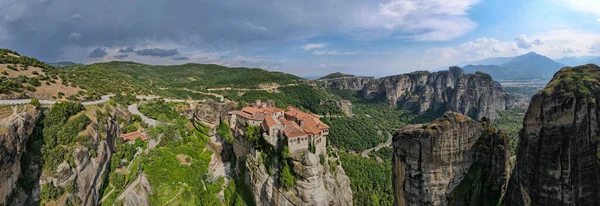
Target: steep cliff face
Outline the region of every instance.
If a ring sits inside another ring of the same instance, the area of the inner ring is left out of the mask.
[[[369,83],[376,79],[372,77],[351,76],[347,76],[349,77],[343,77],[327,79],[322,79],[314,80],[313,82],[320,86],[328,87],[328,88],[344,90],[359,91],[363,90],[363,88]]]
[[[485,122],[478,122],[457,113],[449,112],[430,124],[409,125],[397,131],[394,137],[393,178],[395,205],[465,205],[469,203],[478,203],[475,205],[493,205],[499,201],[509,175],[508,138],[505,134],[496,131]]]
[[[385,101],[394,106],[406,110],[412,110],[420,113],[429,112],[434,112],[455,111],[469,116],[476,119],[487,117],[493,121],[498,115],[496,111],[506,109],[507,97],[498,83],[494,82],[490,76],[484,73],[468,74],[463,74],[462,68],[452,67],[447,71],[443,71],[431,73],[422,71],[405,74],[386,77],[372,81],[366,84],[362,91],[364,98],[371,99],[377,99]]]
[[[520,141],[517,153],[516,165],[504,200],[506,205],[600,205],[600,150],[600,112],[598,104],[600,97],[600,68],[594,64],[572,68],[568,67],[560,70],[542,92],[533,97],[525,117],[520,135]]]
[[[40,112],[31,106],[14,106],[11,108],[4,108],[8,116],[0,120],[0,205],[4,204],[8,196],[11,195],[17,184],[17,181],[21,174],[21,156],[26,149],[26,143],[29,137],[32,133],[35,127],[37,121],[40,116]]]
[[[293,156],[293,171],[296,175],[296,179],[295,186],[285,190],[274,175],[270,175],[269,170],[273,171],[273,168],[267,168],[260,158],[260,153],[251,154],[247,156],[246,167],[248,174],[248,178],[255,201],[259,205],[279,205],[283,206],[290,205],[352,205],[352,192],[350,188],[350,181],[341,166],[337,166],[334,172],[330,172],[328,164],[321,164],[317,156],[309,152],[304,152]]]

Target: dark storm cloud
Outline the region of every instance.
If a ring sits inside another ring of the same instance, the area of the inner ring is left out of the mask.
[[[114,56],[114,58],[119,59],[124,59],[128,57],[130,55],[126,54],[121,54]]]
[[[88,57],[89,56],[91,58],[101,58],[107,55],[106,49],[104,48],[97,48],[93,50],[89,53]]]
[[[129,53],[134,51],[134,48],[132,47],[129,47],[125,48],[119,49],[118,53]]]
[[[187,57],[174,57],[173,60],[177,60],[180,61],[185,60],[189,60],[189,58]]]
[[[142,56],[146,56],[165,57],[174,56],[180,53],[179,52],[177,49],[165,49],[157,48],[153,48],[151,49],[143,49],[134,51],[135,54]]]
[[[260,47],[281,41],[301,39],[352,24],[347,17],[348,10],[356,10],[347,7],[359,7],[359,5],[349,3],[339,4],[332,0],[309,0],[305,1],[283,0],[233,1],[194,1],[190,0],[174,1],[155,0],[135,1],[108,0],[104,1],[58,0],[2,0],[0,4],[0,47],[8,47],[25,54],[47,60],[57,59],[66,54],[65,49],[104,47],[108,48],[137,46],[161,46],[154,43],[165,41],[174,45],[184,45],[193,49],[200,48],[207,51],[223,51],[253,47]],[[67,38],[73,33],[83,33],[85,37],[73,42]]]

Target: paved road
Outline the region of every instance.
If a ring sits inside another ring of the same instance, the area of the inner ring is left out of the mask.
[[[386,147],[390,145],[391,145],[392,141],[392,135],[389,135],[389,137],[388,141],[383,144],[380,145],[363,151],[362,153],[362,157],[366,157],[367,158],[369,157],[368,154],[369,153],[372,151],[376,151],[384,147]]]
[[[0,105],[10,105],[29,104],[31,101],[31,99],[18,99],[16,100],[0,100]],[[111,99],[109,98],[115,95],[103,95],[100,100],[84,102],[81,103],[84,105],[92,105],[104,103]],[[51,105],[57,103],[57,101],[49,100],[39,100],[41,105]]]
[[[131,104],[133,105],[129,105],[128,108],[129,112],[133,113],[131,114],[136,114],[140,116],[144,122],[148,124],[150,126],[154,126],[158,125],[158,123],[157,121],[146,116],[138,110],[137,104]]]

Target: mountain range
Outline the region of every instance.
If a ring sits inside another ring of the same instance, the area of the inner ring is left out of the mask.
[[[533,52],[531,52],[526,54],[510,58],[510,59],[500,64],[482,65],[477,65],[469,64],[462,68],[468,73],[482,72],[487,73],[497,80],[510,79],[531,79],[550,78],[561,68],[566,66],[565,64],[559,63],[547,57]],[[478,62],[494,62],[500,63],[500,60],[506,60],[506,58],[500,58],[499,60],[497,58],[490,60],[482,60]]]
[[[592,63],[596,64],[600,64],[600,56],[583,56],[581,57],[564,57],[560,59],[555,60],[556,62],[561,63],[568,66],[575,66],[587,64]]]

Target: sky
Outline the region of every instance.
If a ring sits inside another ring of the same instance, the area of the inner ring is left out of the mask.
[[[129,61],[166,65],[192,63],[207,63],[235,67],[249,67],[291,73],[300,76],[319,76],[334,72],[373,76],[384,76],[420,70],[437,70],[462,63],[493,57],[508,57],[534,52],[556,59],[567,56],[600,56],[600,0],[363,0],[116,0],[0,0],[0,46],[45,61],[71,61],[79,63],[89,63],[109,61]]]

